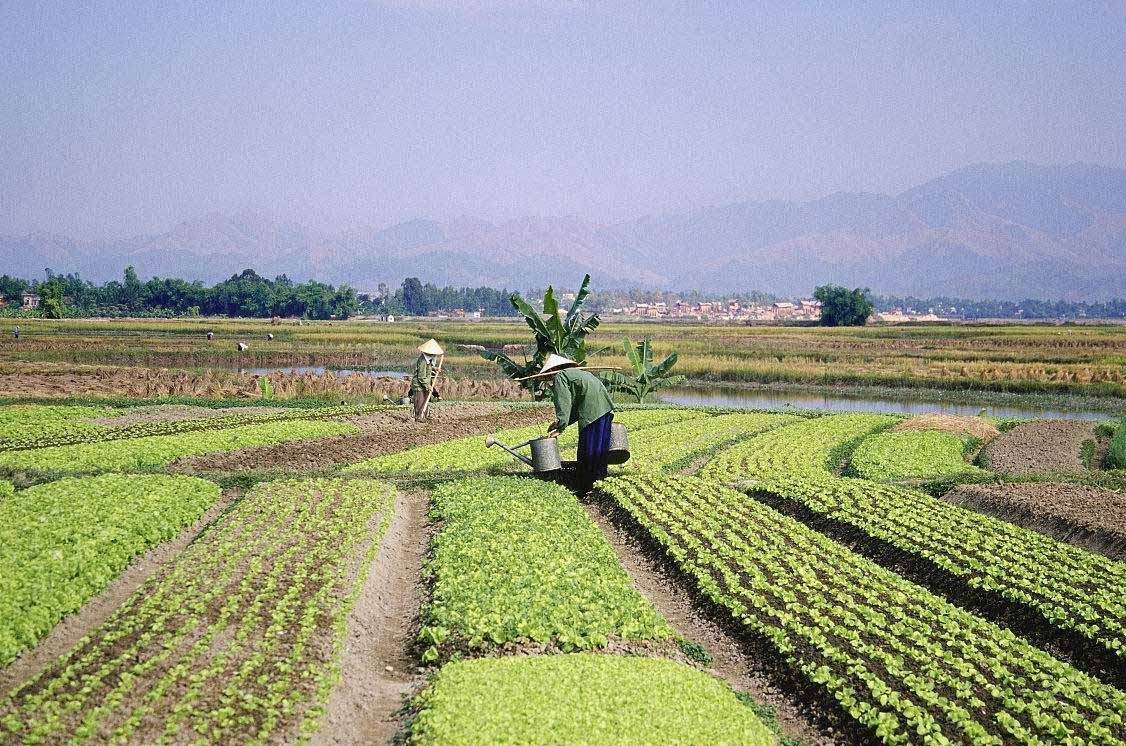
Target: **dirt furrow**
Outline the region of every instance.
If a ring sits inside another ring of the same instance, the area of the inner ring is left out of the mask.
[[[350,743],[389,743],[402,724],[399,714],[406,697],[422,683],[412,646],[424,593],[420,572],[431,532],[427,521],[428,495],[424,492],[400,493],[396,499],[393,518],[347,622],[347,633],[342,650],[341,677],[331,692],[322,721],[311,742],[315,746]]]
[[[704,646],[713,659],[710,672],[724,680],[737,691],[745,692],[759,702],[775,709],[782,734],[811,745],[828,746],[838,743],[831,732],[817,728],[803,713],[797,700],[771,681],[747,643],[729,630],[713,616],[660,560],[655,558],[624,528],[615,520],[611,509],[599,502],[584,502],[585,509],[610,542],[639,591],[647,597],[679,634]]]

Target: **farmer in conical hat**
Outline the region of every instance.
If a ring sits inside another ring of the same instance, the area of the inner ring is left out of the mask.
[[[613,415],[613,406],[610,395],[601,380],[574,361],[551,353],[538,373],[521,380],[537,378],[552,378],[552,397],[555,405],[556,419],[549,429],[549,436],[557,436],[569,425],[577,422],[579,429],[578,460],[579,489],[584,492],[589,492],[594,482],[606,477]]]
[[[409,394],[414,407],[415,421],[422,421],[429,397],[440,401],[440,394],[434,387],[438,369],[438,359],[444,355],[444,350],[435,339],[431,339],[418,347],[420,355],[416,363],[414,373],[411,379]]]

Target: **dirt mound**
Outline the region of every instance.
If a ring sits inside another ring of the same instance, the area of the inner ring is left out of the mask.
[[[995,439],[984,448],[984,455],[989,469],[1000,474],[1024,475],[1031,474],[1080,472],[1086,470],[1081,457],[1083,441],[1095,439],[1094,423],[1080,420],[1038,420],[1021,424]]]
[[[999,436],[1000,432],[993,424],[983,418],[977,417],[941,414],[926,414],[913,417],[892,427],[892,431],[917,430],[933,430],[974,437],[986,443]]]
[[[501,427],[514,427],[547,422],[553,413],[546,407],[512,409],[500,404],[481,404],[441,405],[432,409],[430,422],[415,423],[412,413],[405,409],[347,418],[362,431],[357,435],[328,437],[246,449],[229,453],[205,455],[181,459],[168,466],[169,470],[181,473],[233,472],[249,470],[284,469],[290,471],[306,471],[342,463],[352,462],[464,436],[487,433]]]
[[[1032,529],[1061,540],[1105,555],[1117,560],[1126,559],[1126,494],[1093,486],[1053,483],[1015,483],[996,485],[961,485],[945,495],[943,499]]]

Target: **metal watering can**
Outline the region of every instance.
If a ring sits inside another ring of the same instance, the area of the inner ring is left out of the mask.
[[[507,451],[515,458],[529,466],[537,473],[558,471],[566,466],[561,459],[557,437],[545,436],[531,439],[515,446],[508,446],[491,435],[485,438],[486,448],[496,445]],[[630,457],[627,431],[624,425],[613,423],[611,427],[610,447],[608,462],[615,465],[625,463]],[[531,458],[519,452],[522,449],[530,446]],[[566,464],[573,465],[573,461]]]

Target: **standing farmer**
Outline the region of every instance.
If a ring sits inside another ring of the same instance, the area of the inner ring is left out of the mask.
[[[527,378],[553,378],[551,391],[557,419],[549,428],[548,436],[557,436],[571,423],[578,423],[579,431],[578,458],[578,486],[582,492],[590,492],[594,482],[606,478],[613,416],[613,405],[609,394],[603,383],[589,371],[581,369],[577,362],[552,353],[548,358],[540,372]]]
[[[421,421],[430,397],[440,401],[440,394],[434,387],[439,365],[438,361],[444,354],[444,350],[433,338],[417,348],[420,352],[410,384],[409,395],[413,403],[415,420]]]

